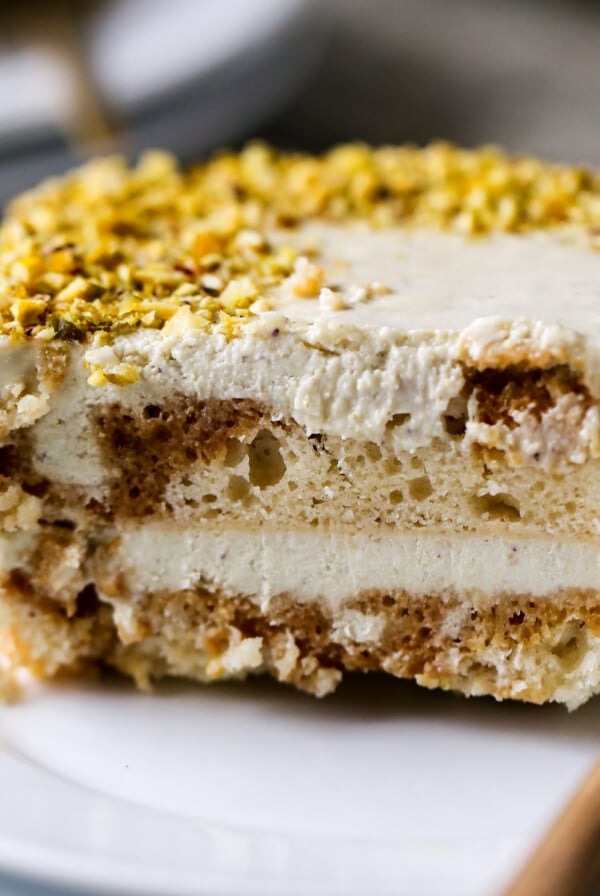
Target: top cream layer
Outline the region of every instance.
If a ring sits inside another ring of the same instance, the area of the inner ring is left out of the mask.
[[[290,232],[271,232],[271,242],[293,242],[300,258],[295,272],[270,292],[268,310],[258,305],[235,337],[191,326],[185,314],[178,314],[161,329],[142,329],[111,338],[100,332],[86,345],[71,344],[71,364],[66,379],[56,387],[35,380],[35,353],[44,344],[35,340],[25,344],[2,339],[1,391],[4,431],[39,421],[37,442],[44,457],[63,457],[70,443],[89,466],[95,453],[82,423],[90,405],[117,402],[132,407],[158,402],[177,392],[198,398],[249,398],[297,421],[309,431],[375,441],[390,437],[389,422],[410,414],[408,425],[394,427],[391,434],[396,450],[409,450],[447,436],[442,418],[462,392],[466,365],[480,369],[514,364],[543,368],[569,364],[596,397],[600,392],[600,253],[594,252],[582,232],[562,230],[490,235],[473,240],[451,233],[393,228],[377,230],[362,224],[318,224],[313,221]],[[600,453],[600,421],[597,407],[580,408],[578,395],[567,392],[540,420],[524,412],[516,427],[491,426],[469,418],[465,444],[480,443],[553,464],[564,460],[579,463]],[[101,478],[82,469],[78,481]]]
[[[586,233],[571,229],[532,232],[518,235],[498,233],[476,238],[435,231],[394,228],[374,230],[364,223],[337,225],[312,222],[291,233],[274,235],[277,241],[290,243],[301,252],[304,247],[313,253],[315,263],[323,269],[323,287],[331,287],[340,297],[337,310],[328,310],[335,301],[326,291],[318,301],[294,297],[294,276],[275,292],[283,311],[292,318],[311,322],[326,315],[334,318],[339,325],[356,325],[367,328],[390,327],[401,332],[431,333],[442,331],[455,334],[465,330],[479,331],[483,349],[483,334],[497,329],[497,339],[517,320],[529,321],[530,328],[543,321],[549,330],[557,325],[583,335],[596,344],[600,341],[600,250],[595,251]]]
[[[409,414],[409,422],[391,432],[396,450],[410,450],[446,436],[442,417],[459,397],[465,381],[465,367],[480,369],[520,365],[530,369],[569,365],[596,396],[600,391],[600,253],[593,251],[589,236],[573,229],[490,235],[476,239],[432,230],[374,229],[363,222],[339,224],[311,222],[290,231],[268,233],[272,246],[291,244],[298,255],[295,272],[267,293],[267,310],[258,304],[235,338],[191,329],[189,318],[172,319],[159,334],[152,330],[117,338],[112,346],[88,349],[85,360],[109,376],[125,364],[141,370],[146,386],[169,388],[200,397],[251,398],[302,424],[308,431],[379,442],[390,433],[389,422]],[[599,410],[593,406],[582,412],[578,396],[567,392],[540,420],[524,413],[515,428],[467,420],[467,441],[507,450],[516,458],[535,456],[550,465],[566,460],[579,463],[600,451]]]

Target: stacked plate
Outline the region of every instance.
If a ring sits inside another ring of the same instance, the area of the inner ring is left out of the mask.
[[[27,15],[3,50],[0,62],[0,202],[48,174],[62,170],[91,148],[73,144],[73,115],[87,82],[90,105],[99,101],[117,127],[118,145],[132,154],[147,146],[167,147],[187,161],[215,147],[245,137],[285,103],[310,72],[323,40],[313,0],[120,0],[114,3],[92,4],[88,18],[77,23],[80,30],[65,34],[65,28],[44,35],[45,21],[36,31]]]

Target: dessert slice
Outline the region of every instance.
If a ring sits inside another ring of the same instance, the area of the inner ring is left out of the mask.
[[[166,674],[208,680],[265,672],[320,696],[334,689],[345,671],[382,670],[429,686],[538,702],[556,699],[574,708],[600,689],[600,184],[596,174],[485,150],[470,152],[438,144],[425,149],[341,147],[322,157],[284,156],[257,145],[183,173],[164,154],[147,154],[132,171],[118,158],[94,161],[15,200],[0,233],[1,358],[0,373],[0,663],[7,683],[26,670],[42,677],[101,661],[133,676],[142,687]]]

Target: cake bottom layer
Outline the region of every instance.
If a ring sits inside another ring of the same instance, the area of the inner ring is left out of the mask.
[[[266,673],[321,697],[335,689],[345,671],[382,671],[432,687],[457,690],[469,695],[491,695],[540,703],[551,700],[577,707],[600,689],[600,591],[563,589],[544,597],[521,594],[502,594],[487,608],[467,595],[453,592],[415,594],[400,590],[363,592],[344,603],[335,613],[319,602],[300,602],[291,594],[278,594],[264,610],[243,595],[233,596],[201,589],[149,593],[138,599],[100,601],[92,585],[82,590],[72,610],[38,593],[23,576],[11,576],[0,594],[0,670],[6,684],[17,679],[20,669],[44,678],[92,664],[109,665],[134,678],[142,688],[165,676],[178,676],[204,681],[242,677],[250,673]]]

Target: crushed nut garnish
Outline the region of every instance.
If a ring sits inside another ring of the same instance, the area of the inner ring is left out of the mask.
[[[354,285],[349,287],[346,292],[345,299],[347,305],[352,306],[364,303],[370,300],[372,297],[367,287],[363,286]]]
[[[321,310],[330,311],[336,311],[345,309],[346,305],[344,298],[340,292],[324,286],[319,293],[319,306]]]
[[[312,298],[319,296],[325,275],[323,268],[311,262],[304,256],[300,256],[295,262],[293,274],[288,278],[288,284],[293,294],[299,297]]]
[[[367,292],[370,297],[382,296],[391,293],[390,287],[386,284],[382,282],[378,281],[373,281],[367,285]]]

